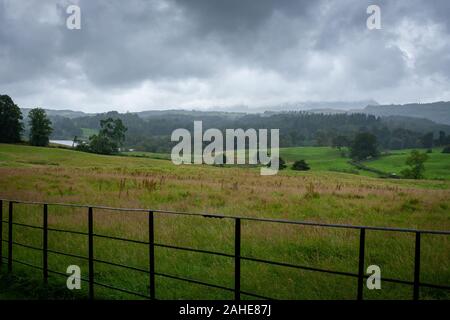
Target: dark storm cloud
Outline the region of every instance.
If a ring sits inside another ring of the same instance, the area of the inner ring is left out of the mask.
[[[155,1],[84,0],[76,1],[0,0],[0,92],[10,94],[22,105],[40,104],[50,107],[73,107],[102,110],[117,107],[128,109],[171,106],[201,106],[241,104],[258,105],[308,100],[375,99],[381,102],[399,102],[450,99],[450,49],[449,30],[450,1],[431,1],[408,0],[374,2],[355,0],[330,1],[304,0],[177,0]],[[69,4],[79,4],[82,15],[82,30],[69,30],[65,27],[66,9]],[[369,31],[366,27],[366,8],[370,3],[381,6],[382,30]]]

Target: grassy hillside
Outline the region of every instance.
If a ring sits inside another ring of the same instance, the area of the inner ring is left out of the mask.
[[[304,159],[310,166],[312,171],[338,171],[358,173],[350,164],[348,164],[349,159],[342,154],[345,150],[341,151],[335,148],[327,147],[295,147],[291,148],[280,148],[280,155],[287,163],[292,163],[297,160]]]
[[[101,205],[134,208],[148,208],[317,221],[321,222],[437,229],[450,229],[450,181],[425,180],[421,181],[378,179],[366,176],[316,170],[309,172],[282,171],[279,175],[262,177],[257,168],[218,167],[191,165],[176,166],[166,160],[132,157],[95,155],[63,149],[8,145],[0,144],[0,198]],[[242,255],[339,271],[356,272],[358,267],[358,231],[243,222],[242,229]],[[284,299],[354,299],[356,292],[356,279],[246,262],[242,262],[242,290]],[[156,214],[156,242],[228,253],[233,253],[233,224],[226,220]],[[230,258],[156,248],[156,271],[231,287],[233,283],[233,262]],[[412,235],[377,232],[367,233],[366,265],[377,264],[382,268],[382,276],[410,280],[413,276],[414,239]],[[94,233],[148,241],[147,215],[95,210],[94,215]],[[423,236],[422,281],[448,285],[450,281],[450,239],[444,236]],[[144,268],[148,268],[148,250],[147,246],[95,238],[95,258]],[[157,277],[157,297],[161,299],[197,298],[231,299],[232,293]],[[96,263],[96,280],[146,294],[148,278],[145,274]],[[86,232],[86,210],[49,207],[49,223],[52,227]],[[85,256],[87,240],[82,236],[50,233],[49,245],[52,249]],[[383,283],[383,289],[378,291],[364,290],[365,298],[410,299],[412,287]],[[16,222],[37,225],[42,224],[42,207],[29,205],[16,205],[14,216]],[[42,236],[39,230],[14,226],[14,240],[40,247]],[[49,255],[50,268],[64,273],[68,264],[78,264],[87,277],[87,264],[80,259]],[[15,246],[14,257],[38,265],[42,262],[40,253]],[[433,299],[450,298],[443,290],[422,289],[421,298]],[[107,298],[136,298],[125,294],[97,288],[97,296]],[[309,161],[325,167],[326,160],[320,150],[310,150]],[[40,272],[15,265],[16,272],[39,278]],[[65,286],[65,278],[51,277],[56,286]]]
[[[323,171],[349,173],[373,177],[378,177],[373,173],[358,169],[350,164],[349,159],[346,155],[349,151],[344,148],[341,150],[329,147],[293,147],[289,148],[281,148],[279,154],[288,163],[288,172],[293,161],[304,159],[310,165],[311,171]],[[404,163],[412,150],[405,149],[405,150],[390,151],[388,155],[384,155],[377,159],[364,162],[364,165],[388,173],[396,173],[398,176],[402,170],[407,167]],[[450,180],[450,154],[442,154],[442,148],[435,148],[432,153],[428,153],[429,159],[425,164],[426,169],[425,174],[425,179]],[[170,154],[134,151],[136,152],[123,152],[124,155],[139,157],[147,157],[153,159],[163,159],[170,160]],[[422,152],[426,152],[426,149],[417,149]]]
[[[403,116],[429,119],[437,123],[450,124],[450,102],[442,102],[426,103],[416,103],[400,105],[369,105],[365,107],[364,112],[365,112],[379,116]]]
[[[425,177],[429,179],[450,179],[450,154],[443,154],[441,148],[435,148],[432,153],[428,153],[429,158],[425,164],[426,171],[425,172]],[[405,162],[410,154],[411,150],[398,150],[396,151],[392,151],[389,155],[381,157],[374,161],[366,162],[365,164],[370,167],[390,173],[400,174],[401,171],[406,168]],[[421,150],[422,152],[426,152],[426,150]]]
[[[128,151],[122,153],[123,155],[137,157],[146,157],[156,159],[162,159],[169,160],[171,159],[171,155],[170,154],[162,153],[149,152],[141,151]]]
[[[357,169],[348,163],[350,159],[342,155],[341,151],[334,148],[326,147],[298,147],[294,148],[284,148],[280,149],[280,156],[289,163],[302,159],[306,160],[310,166],[312,171],[333,171],[351,173],[375,177],[373,173]],[[388,173],[395,173],[399,176],[401,171],[407,167],[405,163],[412,150],[399,150],[395,151],[391,151],[388,155],[384,155],[377,159],[364,162],[364,165]],[[429,158],[425,165],[426,170],[424,174],[426,179],[450,180],[450,154],[443,154],[441,148],[435,148],[432,153],[428,153]],[[417,149],[422,152],[426,152],[426,149]]]

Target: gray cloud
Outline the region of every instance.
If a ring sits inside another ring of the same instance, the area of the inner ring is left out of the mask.
[[[121,111],[168,107],[198,107],[246,104],[252,106],[311,100],[356,100],[372,98],[384,103],[417,101],[450,100],[450,47],[449,26],[450,4],[447,0],[426,1],[414,0],[378,1],[382,16],[382,30],[369,31],[366,27],[366,7],[373,2],[356,0],[331,1],[303,0],[189,0],[144,1],[68,0],[0,0],[0,92],[10,94],[19,105],[26,107],[38,105],[53,108],[74,108],[89,111],[102,111],[118,107]],[[68,30],[65,26],[66,8],[71,3],[79,4],[82,11],[82,30]]]

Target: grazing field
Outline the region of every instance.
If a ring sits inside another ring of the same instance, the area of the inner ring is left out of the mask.
[[[335,148],[327,147],[294,147],[290,148],[280,148],[280,156],[289,164],[295,162],[293,161],[304,159],[310,166],[312,171],[331,171],[353,173],[359,174],[359,171],[348,163],[349,159],[345,155],[346,150],[339,150]]]
[[[341,150],[329,147],[293,147],[289,148],[280,148],[280,156],[286,161],[288,166],[287,171],[290,171],[290,165],[297,160],[303,159],[310,165],[311,171],[322,171],[348,173],[373,177],[377,177],[377,174],[356,168],[349,163],[349,159],[347,155],[348,151],[345,147]],[[405,162],[407,158],[412,150],[404,149],[406,150],[394,150],[382,155],[380,158],[370,161],[365,161],[363,164],[367,166],[384,172],[388,174],[393,173],[400,175],[401,171],[406,168]],[[425,164],[426,170],[424,174],[426,179],[441,180],[450,180],[450,154],[446,154],[442,153],[442,148],[435,148],[432,153],[428,153],[429,158]],[[154,159],[170,159],[170,154],[143,152],[136,151],[132,152],[124,152],[123,154],[129,156],[142,157],[146,157]],[[422,152],[426,152],[426,149],[417,149]]]
[[[276,176],[260,176],[257,168],[220,167],[191,165],[175,166],[169,161],[149,158],[95,155],[63,149],[0,144],[0,198],[99,205],[132,208],[147,208],[314,221],[319,222],[445,230],[450,230],[450,180],[393,180],[329,171],[324,168],[346,168],[344,157],[340,163],[331,153],[333,149],[305,149],[300,153],[292,148],[282,150],[281,156],[292,162],[298,156],[311,164],[311,172],[282,171]],[[358,271],[358,231],[244,221],[242,225],[242,255],[251,257],[353,273]],[[357,279],[242,261],[242,290],[281,299],[355,299]],[[233,223],[229,220],[155,214],[156,242],[233,254]],[[156,247],[156,271],[233,288],[233,259]],[[381,268],[383,277],[413,280],[414,235],[368,230],[366,238],[366,266],[377,263]],[[147,214],[133,212],[119,213],[106,210],[94,210],[94,233],[148,241]],[[424,235],[422,239],[422,282],[450,285],[450,236]],[[95,238],[95,258],[142,268],[148,268],[148,246]],[[205,298],[210,299],[232,299],[234,293],[163,278],[156,277],[156,294],[159,299]],[[96,263],[96,281],[147,294],[148,275]],[[49,211],[49,227],[87,232],[87,213],[85,209],[50,206]],[[80,235],[49,233],[49,247],[55,250],[86,256],[88,239]],[[411,299],[413,287],[382,282],[382,290],[364,290],[365,299]],[[14,214],[15,222],[42,225],[42,206],[16,204]],[[69,264],[78,264],[82,269],[82,276],[87,277],[87,263],[80,259],[49,255],[49,268],[64,273]],[[41,231],[14,225],[14,241],[41,246]],[[15,246],[14,258],[40,265],[41,253]],[[449,291],[423,288],[421,292],[421,299],[450,299]],[[127,299],[136,297],[98,287],[95,291],[98,297]],[[16,271],[30,277],[40,278],[39,271],[14,265]],[[65,286],[65,279],[53,275],[51,281],[56,286]],[[375,167],[377,161],[387,161],[388,157],[369,163]],[[84,284],[81,295],[87,290]],[[3,224],[4,238],[7,231]],[[7,210],[5,202],[3,212]]]
[[[371,172],[360,170],[349,164],[349,158],[345,156],[346,149],[339,150],[335,148],[327,147],[295,147],[293,148],[284,148],[280,149],[280,156],[289,163],[302,159],[306,160],[310,166],[312,171],[330,171],[351,173],[374,177],[378,176]],[[399,150],[391,151],[374,160],[364,162],[363,164],[367,166],[387,173],[395,173],[399,176],[403,169],[407,168],[405,162],[412,150],[404,149],[406,150]],[[450,180],[450,154],[442,154],[442,148],[435,148],[432,153],[428,153],[429,158],[425,165],[426,169],[424,174],[426,179]],[[426,152],[428,149],[417,149],[422,152]]]
[[[426,170],[425,173],[425,177],[429,179],[443,179],[450,180],[450,154],[443,154],[441,148],[435,148],[432,153],[428,153],[429,158],[425,163]],[[397,150],[390,152],[390,154],[373,161],[367,162],[366,165],[370,167],[390,173],[400,174],[401,171],[406,168],[405,162],[412,150]],[[427,152],[424,148],[421,152]]]

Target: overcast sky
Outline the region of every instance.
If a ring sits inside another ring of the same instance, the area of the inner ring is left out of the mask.
[[[73,109],[91,112],[99,112],[114,109],[121,111],[137,111],[150,109],[248,105],[263,106],[302,101],[364,100],[373,99],[381,103],[429,102],[439,100],[450,100],[450,0],[406,0],[384,1],[346,0],[335,1],[299,0],[169,0],[165,1],[121,0],[52,1],[48,0],[0,0],[0,94],[9,94],[20,107],[39,106],[54,109]],[[81,30],[69,30],[66,26],[66,7],[77,3],[81,9]],[[377,4],[381,9],[381,30],[369,30],[366,25],[368,4]]]

